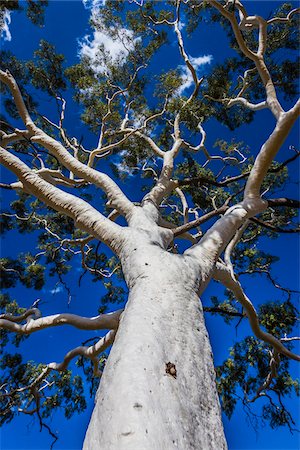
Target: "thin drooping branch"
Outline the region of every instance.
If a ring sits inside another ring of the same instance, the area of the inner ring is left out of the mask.
[[[116,252],[121,244],[122,231],[122,227],[109,220],[93,207],[83,200],[59,189],[50,184],[41,178],[17,157],[6,150],[0,147],[0,161],[6,168],[14,173],[23,184],[26,189],[40,200],[57,211],[64,213],[73,219],[79,228],[85,231],[104,242]]]
[[[272,276],[270,272],[267,268],[262,268],[258,269],[253,269],[239,272],[238,275],[243,275],[262,274],[266,275],[269,280],[275,288],[280,290],[286,293],[289,300],[291,297],[291,293],[295,293],[299,294],[300,292],[299,290],[292,289],[281,286]]]
[[[274,225],[268,222],[266,222],[256,218],[251,218],[250,220],[258,225],[259,225],[264,228],[268,229],[275,232],[282,233],[299,233],[300,231],[300,227],[292,228],[287,228],[287,229],[277,226]]]
[[[280,363],[280,358],[278,353],[276,349],[274,349],[268,353],[270,353],[270,362],[269,364],[270,370],[265,380],[262,385],[258,388],[256,393],[254,397],[250,400],[248,401],[253,402],[258,398],[263,395],[264,395],[264,391],[268,390],[270,387],[273,380],[273,379],[277,377],[277,369]]]
[[[115,272],[120,269],[120,265],[118,263],[113,270],[103,269],[97,269],[96,266],[96,261],[94,267],[89,267],[86,262],[86,257],[88,253],[93,249],[89,248],[87,252],[84,251],[85,244],[83,243],[81,246],[81,251],[80,249],[81,256],[81,260],[82,266],[85,271],[89,271],[91,273],[100,275],[101,277],[108,278],[112,277]]]
[[[199,185],[204,184],[210,185],[218,187],[225,187],[240,180],[248,177],[251,171],[247,171],[243,173],[235,176],[225,178],[225,179],[220,181],[214,180],[208,177],[203,176],[199,176],[190,178],[186,178],[182,180],[173,180],[174,186],[195,186]],[[267,173],[277,173],[279,172],[290,163],[296,160],[300,156],[300,152],[297,151],[294,155],[281,163],[276,167],[270,167]],[[287,204],[281,206],[293,206]],[[273,201],[268,199],[268,202]],[[278,206],[275,203],[274,206]],[[294,207],[299,207],[298,205]]]
[[[116,330],[110,330],[106,335],[93,345],[88,347],[86,346],[80,346],[73,349],[67,353],[61,363],[51,362],[53,363],[48,364],[49,369],[57,371],[65,371],[67,368],[71,360],[78,356],[82,356],[89,359],[93,362],[94,368],[94,376],[101,376],[101,371],[100,373],[99,366],[98,355],[106,350],[109,346],[113,344],[116,333]]]
[[[113,329],[109,331],[106,335],[97,341],[94,345],[88,346],[79,346],[68,352],[61,363],[52,362],[48,364],[32,382],[25,386],[14,389],[10,391],[5,390],[5,392],[0,394],[0,400],[8,399],[9,403],[9,409],[16,405],[15,400],[15,396],[17,393],[17,400],[21,393],[28,391],[30,396],[29,401],[26,406],[19,407],[18,411],[29,415],[37,414],[41,426],[46,428],[54,439],[52,446],[57,439],[57,436],[53,433],[48,425],[44,423],[40,412],[42,391],[46,388],[51,386],[53,382],[49,383],[47,377],[51,371],[58,371],[62,372],[67,370],[68,366],[73,359],[80,356],[90,359],[93,364],[93,376],[100,377],[102,373],[99,367],[99,360],[98,356],[113,344],[118,326],[119,316],[115,318],[115,324],[113,324],[111,320],[107,325],[114,325]],[[68,316],[72,316],[72,324],[76,323],[78,326],[78,316],[70,315]],[[21,316],[14,317],[15,321],[19,321]],[[29,408],[34,401],[36,407]],[[24,313],[21,318],[24,320],[26,314]],[[103,324],[102,323],[100,327],[101,329]],[[85,320],[85,318],[79,318]]]
[[[248,317],[251,328],[256,337],[262,340],[273,347],[277,352],[282,354],[296,361],[300,361],[300,357],[289,350],[276,338],[270,334],[263,331],[260,327],[259,320],[255,309],[251,301],[245,294],[240,284],[236,279],[232,277],[230,269],[224,264],[218,262],[215,269],[213,273],[213,278],[218,281],[222,283],[226,288],[232,291],[236,298],[241,304],[244,308]]]

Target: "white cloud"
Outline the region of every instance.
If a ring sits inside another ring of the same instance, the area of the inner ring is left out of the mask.
[[[92,36],[87,34],[83,39],[79,41],[79,56],[81,57],[85,56],[91,59],[91,64],[96,73],[101,73],[105,70],[101,61],[101,49],[104,48],[105,53],[108,54],[113,62],[124,62],[129,52],[133,50],[135,43],[141,39],[139,38],[134,38],[134,34],[133,31],[123,28],[119,28],[116,34],[116,30],[107,30],[107,32],[98,30],[94,31]],[[91,16],[96,23],[99,19],[97,17],[97,13],[100,8],[105,5],[106,0],[82,0],[84,7],[91,10]]]
[[[55,289],[50,290],[50,293],[54,295],[55,294],[59,293],[63,291],[63,287],[59,285],[58,285],[53,288]]]
[[[134,111],[130,111],[130,118],[129,116],[130,122],[130,126],[131,126],[136,129],[142,127],[146,118],[146,116],[134,113],[136,112]]]
[[[82,0],[82,2],[85,8],[87,9],[91,9],[93,10],[97,8],[105,5],[106,1],[107,0]]]
[[[196,70],[199,66],[206,64],[210,64],[212,60],[212,55],[203,55],[205,56],[195,57],[190,57],[190,60],[193,65],[196,66]]]
[[[186,65],[181,65],[179,67],[182,73],[183,79],[183,83],[180,87],[177,92],[178,95],[180,95],[186,90],[190,88],[193,84],[193,79],[191,74],[189,70]],[[189,57],[191,63],[194,67],[197,72],[199,72],[199,69],[203,66],[207,64],[211,64],[213,57],[212,55],[202,55],[204,56],[194,57]]]
[[[134,175],[134,171],[138,168],[133,168],[127,167],[125,161],[124,163],[123,157],[127,154],[127,150],[122,150],[115,155],[115,159],[114,163],[120,173],[129,177],[131,177]]]
[[[9,28],[9,26],[11,22],[11,14],[9,10],[5,9],[4,12],[5,13],[1,12],[2,16],[0,19],[0,37],[4,37],[2,38],[7,41],[11,41],[12,38],[11,35]]]
[[[179,21],[178,26],[178,27],[180,31],[184,29],[186,25],[186,23],[182,21]]]
[[[113,62],[125,59],[129,52],[134,49],[134,43],[138,40],[133,38],[133,32],[124,28],[118,29],[118,35],[113,37],[102,31],[95,31],[92,38],[87,34],[80,43],[79,56],[86,56],[91,59],[92,64],[96,72],[103,72],[103,67],[99,64],[99,60],[101,53],[100,51],[103,46],[105,52],[109,54]]]
[[[115,164],[120,174],[125,174],[129,177],[133,177],[135,169],[129,167],[128,168],[124,162],[120,162]]]

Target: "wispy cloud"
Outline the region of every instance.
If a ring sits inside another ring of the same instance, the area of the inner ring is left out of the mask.
[[[125,60],[129,52],[134,49],[134,45],[137,40],[133,38],[133,32],[124,28],[120,28],[117,35],[112,36],[102,31],[97,30],[92,34],[94,36],[86,35],[80,43],[79,56],[82,57],[84,56],[89,58],[93,67],[96,72],[100,73],[104,71],[104,69],[101,64],[101,52],[103,49],[107,55],[108,53],[113,63],[114,62],[119,61],[121,62]]]
[[[140,38],[134,38],[134,32],[125,28],[119,28],[118,30],[108,29],[109,30],[99,29],[94,31],[92,35],[85,35],[82,40],[79,40],[79,56],[82,57],[84,56],[89,58],[91,62],[91,65],[96,73],[103,73],[105,69],[101,63],[103,52],[110,57],[111,61],[114,63],[118,61],[120,63],[125,62],[128,53],[134,49],[135,44]],[[98,19],[97,16],[99,9],[105,5],[106,0],[82,0],[84,7],[91,11],[91,16],[96,24]]]
[[[134,168],[128,167],[123,159],[123,157],[127,154],[127,150],[122,150],[122,151],[116,154],[115,156],[115,160],[116,160],[114,163],[118,170],[120,174],[127,175],[128,177],[132,177],[134,175],[134,171],[138,168]]]
[[[191,74],[189,70],[186,65],[180,65],[179,68],[182,74],[183,79],[183,83],[177,91],[178,95],[180,95],[186,90],[190,88],[193,84],[193,79]],[[213,57],[212,55],[202,55],[204,56],[194,57],[189,57],[191,63],[194,67],[198,74],[201,70],[201,69],[204,65],[211,64]]]
[[[88,9],[95,9],[99,7],[104,6],[106,2],[106,0],[82,0],[82,2],[85,8]]]
[[[11,41],[12,37],[9,28],[9,26],[11,22],[11,14],[9,10],[5,9],[3,10],[5,11],[0,11],[0,37],[7,41]]]
[[[63,287],[60,285],[55,286],[52,290],[49,291],[49,292],[54,295],[55,294],[59,293],[63,291]]]
[[[182,21],[179,21],[178,26],[178,27],[180,31],[184,29],[186,25],[186,23]]]

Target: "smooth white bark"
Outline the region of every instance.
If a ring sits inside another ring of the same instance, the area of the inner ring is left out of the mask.
[[[128,284],[131,288],[128,302],[120,321],[118,332],[105,369],[97,396],[96,404],[84,443],[84,450],[104,449],[109,450],[169,450],[174,449],[221,450],[227,448],[222,426],[220,408],[215,385],[215,376],[211,349],[198,296],[196,292],[199,284],[198,268],[190,258],[168,253],[156,244],[149,244],[140,245],[138,235],[136,240],[131,242],[124,251],[122,260],[124,273]],[[176,377],[167,371],[168,362],[175,365]]]
[[[0,163],[15,174],[22,183],[26,191],[37,197],[47,205],[58,211],[62,212],[73,219],[79,228],[89,233],[95,237],[101,240],[116,251],[120,247],[123,233],[123,229],[119,226],[105,217],[98,211],[82,199],[61,190],[53,186],[42,178],[15,155],[0,147]]]

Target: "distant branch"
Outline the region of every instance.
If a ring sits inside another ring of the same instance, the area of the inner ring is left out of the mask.
[[[290,21],[295,14],[300,12],[300,8],[296,8],[292,10],[291,10],[286,17],[275,17],[271,19],[268,20],[267,23],[269,25],[276,23],[286,23]]]
[[[227,205],[223,205],[223,206],[206,214],[201,217],[176,228],[172,229],[172,231],[174,235],[174,237],[179,236],[183,233],[184,233],[204,223],[214,217],[221,214],[224,214],[228,208],[228,206]]]
[[[273,225],[269,222],[266,222],[256,218],[251,218],[250,220],[258,225],[259,225],[264,228],[268,229],[275,232],[282,233],[299,233],[300,231],[300,227],[295,228],[291,229],[287,229],[283,228]]]
[[[247,171],[238,175],[227,178],[221,181],[218,181],[208,177],[202,176],[195,177],[191,178],[187,178],[182,180],[174,180],[174,184],[178,186],[184,186],[205,184],[214,186],[219,187],[223,187],[227,186],[232,183],[234,183],[240,180],[248,177],[251,171]],[[290,163],[296,160],[300,156],[300,152],[297,151],[294,155],[278,165],[277,167],[273,167],[269,168],[268,173],[277,173],[279,172]],[[287,204],[286,205],[279,205],[281,206],[292,206]],[[274,206],[278,206],[275,204],[274,202]],[[269,202],[273,200],[268,200]]]
[[[203,310],[204,312],[215,313],[224,314],[229,316],[236,317],[245,318],[246,316],[246,314],[241,312],[228,310],[224,308],[220,307],[211,307],[203,306]]]

